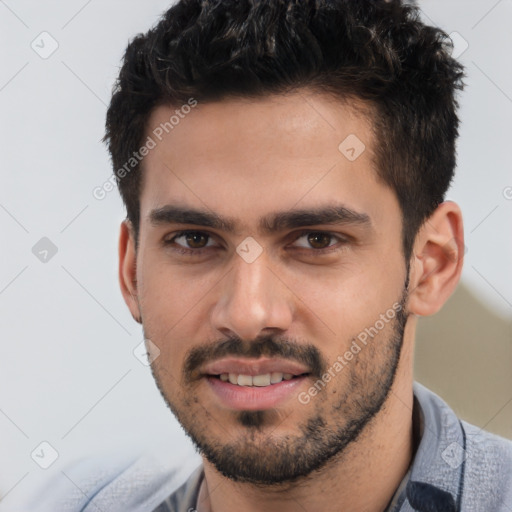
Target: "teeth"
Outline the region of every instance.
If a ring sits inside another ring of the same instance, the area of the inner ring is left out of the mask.
[[[264,387],[281,382],[283,380],[291,380],[294,374],[278,372],[269,373],[255,376],[243,375],[245,374],[224,373],[219,375],[220,381],[227,382],[241,386],[249,386]]]
[[[283,373],[281,372],[272,372],[271,375],[271,384],[273,384],[281,382],[283,379]]]
[[[253,386],[267,386],[271,385],[270,374],[265,374],[263,375],[253,376],[252,378],[252,382]]]
[[[253,382],[253,380],[251,376],[241,374],[239,375],[238,376],[238,385],[241,386],[252,386]]]

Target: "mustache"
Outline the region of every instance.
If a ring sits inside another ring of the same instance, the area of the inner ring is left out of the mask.
[[[232,337],[228,339],[191,349],[186,357],[183,369],[184,380],[189,383],[202,377],[199,370],[206,363],[229,356],[234,356],[252,359],[257,359],[263,356],[290,359],[305,365],[312,377],[321,378],[328,366],[327,362],[317,348],[311,344],[300,344],[291,339],[273,336],[264,336],[252,341],[245,341],[237,337]]]

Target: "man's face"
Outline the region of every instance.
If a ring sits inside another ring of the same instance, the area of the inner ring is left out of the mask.
[[[310,473],[353,442],[383,405],[396,374],[400,378],[399,358],[404,329],[407,273],[401,249],[401,214],[393,191],[378,181],[369,156],[374,144],[369,123],[345,105],[323,96],[302,93],[256,100],[234,100],[198,105],[159,141],[151,132],[175,113],[176,108],[158,107],[151,116],[147,132],[157,143],[144,160],[139,250],[137,256],[137,298],[145,336],[161,352],[151,365],[159,389],[188,434],[221,473],[236,480],[267,484],[292,480]],[[212,224],[202,216],[184,215],[176,210],[193,210],[228,222]],[[310,213],[338,211],[338,223],[331,218],[311,218]],[[301,211],[305,215],[286,215],[273,222],[276,215]]]

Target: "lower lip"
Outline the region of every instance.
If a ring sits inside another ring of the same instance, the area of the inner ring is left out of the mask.
[[[300,377],[296,377],[290,380],[284,380],[279,383],[263,387],[234,385],[229,382],[225,382],[215,377],[207,377],[206,379],[210,387],[224,406],[230,409],[251,411],[271,409],[276,407],[286,401],[292,396],[297,396],[299,388],[302,386],[307,377],[304,376]]]

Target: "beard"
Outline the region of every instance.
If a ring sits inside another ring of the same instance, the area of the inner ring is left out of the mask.
[[[257,358],[261,356],[277,356],[296,360],[310,368],[309,378],[321,379],[329,367],[327,362],[315,346],[279,337],[268,336],[249,342],[236,338],[193,348],[187,354],[180,383],[169,375],[166,391],[163,377],[168,373],[160,358],[151,365],[155,381],[165,401],[201,454],[222,474],[233,481],[261,486],[276,486],[296,481],[326,467],[330,461],[341,458],[349,445],[355,441],[385,404],[396,376],[402,350],[407,315],[406,308],[409,273],[407,268],[407,275],[396,315],[383,330],[373,337],[354,357],[307,405],[312,410],[307,418],[295,426],[298,432],[278,436],[274,434],[286,418],[283,413],[273,409],[257,411],[234,411],[230,413],[239,427],[236,437],[226,429],[219,437],[212,434],[211,427],[224,426],[212,414],[208,407],[201,404],[194,392],[202,380],[197,371],[204,363],[226,356]],[[174,387],[179,392],[173,392],[170,381],[174,379]],[[297,400],[298,408],[307,407]]]

